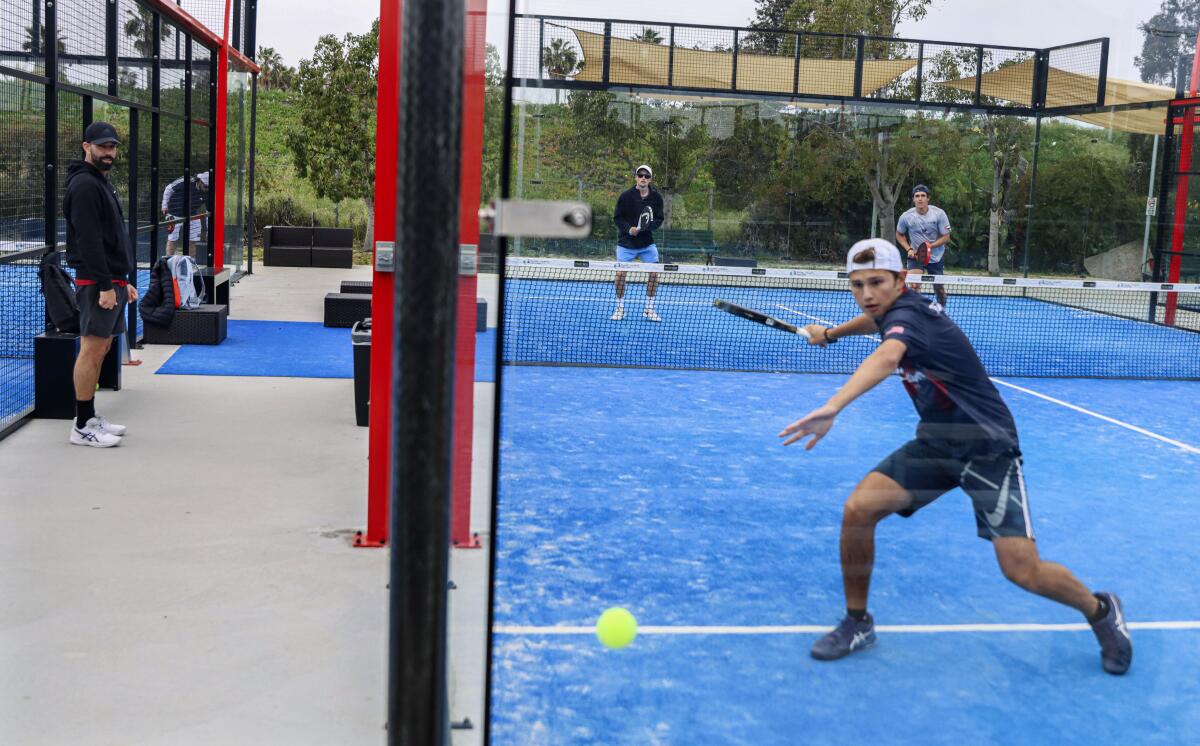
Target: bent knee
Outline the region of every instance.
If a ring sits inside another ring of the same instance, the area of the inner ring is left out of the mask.
[[[1038,563],[1002,563],[1001,568],[1006,579],[1025,590],[1035,590],[1038,584]]]

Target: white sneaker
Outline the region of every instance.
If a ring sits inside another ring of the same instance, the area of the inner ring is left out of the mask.
[[[654,322],[661,322],[662,318],[657,314],[653,308],[646,308],[644,311],[644,317],[648,320]]]
[[[616,321],[620,321],[624,319],[625,312],[623,307],[618,307],[610,317],[610,320]]]
[[[110,422],[100,415],[96,415],[93,419],[99,426],[102,431],[110,435],[123,436],[127,430],[126,426],[117,424]]]
[[[71,444],[105,448],[120,445],[121,437],[105,432],[99,425],[96,417],[89,419],[85,427],[81,429],[73,425],[70,440]]]

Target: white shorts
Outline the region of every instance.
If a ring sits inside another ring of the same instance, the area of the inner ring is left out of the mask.
[[[199,241],[201,234],[201,220],[191,220],[189,227],[189,242],[195,242]],[[177,222],[170,230],[168,237],[168,241],[174,243],[179,241],[182,226],[182,222]]]

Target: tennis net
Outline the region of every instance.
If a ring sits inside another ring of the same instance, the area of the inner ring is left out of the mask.
[[[563,259],[509,258],[505,266],[503,363],[818,373],[850,373],[877,346],[878,338],[848,338],[824,349],[807,345],[802,338],[732,316],[713,307],[714,299],[722,299],[798,325],[841,323],[858,314],[845,273],[835,271],[605,262]],[[920,290],[930,296],[936,282],[948,291],[947,313],[970,338],[989,373],[996,376],[1200,379],[1200,285],[956,276],[924,277]],[[626,272],[625,317],[620,322],[609,319],[616,307],[614,284],[618,271]],[[647,279],[653,275],[658,283],[653,307],[661,323],[645,318]]]

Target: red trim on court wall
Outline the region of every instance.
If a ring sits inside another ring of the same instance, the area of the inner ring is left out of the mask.
[[[224,37],[220,37],[178,6],[166,0],[143,0],[146,4],[161,14],[165,19],[178,26],[185,32],[213,49],[217,49],[224,46],[224,41],[228,36],[229,3],[226,4],[225,23],[226,27]],[[229,49],[231,57],[241,71],[257,74],[261,71],[259,66],[236,49]]]
[[[479,538],[470,532],[474,421],[477,275],[459,275],[456,329],[456,351],[454,396],[451,542],[457,548],[480,548]],[[459,235],[460,244],[478,246],[483,136],[483,116],[485,89],[486,0],[466,0],[464,46]]]
[[[391,468],[391,428],[394,313],[394,273],[374,271],[373,275],[371,352],[369,396],[368,498],[366,531],[356,538],[355,546],[383,547],[388,537],[389,503]],[[377,107],[374,242],[395,240],[399,110],[400,43],[402,0],[381,0]]]

